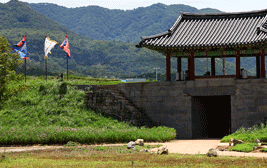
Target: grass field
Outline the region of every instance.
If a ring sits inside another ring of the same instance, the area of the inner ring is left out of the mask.
[[[74,147],[67,147],[63,149],[42,151],[37,151],[18,153],[3,153],[0,157],[0,167],[14,168],[25,167],[39,167],[41,168],[54,167],[58,168],[63,167],[167,167],[214,167],[218,168],[231,167],[237,168],[236,167],[267,167],[267,159],[265,158],[232,157],[214,157],[210,158],[205,155],[186,155],[176,154],[162,155],[147,153],[140,153],[134,149],[127,150],[126,146],[120,147],[80,147],[76,146]],[[143,148],[154,148],[146,146]]]
[[[162,127],[146,128],[145,127],[137,128],[124,122],[120,122],[115,119],[105,117],[84,107],[84,98],[85,92],[69,86],[73,84],[89,84],[93,85],[100,84],[116,84],[118,81],[103,79],[105,80],[90,78],[74,78],[70,77],[68,83],[61,82],[53,77],[49,77],[49,79],[46,83],[45,77],[27,77],[27,84],[23,81],[11,83],[9,85],[10,90],[14,92],[13,96],[5,103],[3,110],[0,111],[0,145],[17,145],[40,144],[65,144],[70,141],[72,141],[86,144],[107,142],[111,143],[116,142],[127,142],[140,138],[145,139],[146,142],[158,141],[159,142],[168,141],[175,138],[176,132],[173,128]]]

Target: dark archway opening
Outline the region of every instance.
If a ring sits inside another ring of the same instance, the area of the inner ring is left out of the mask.
[[[206,138],[221,138],[231,133],[231,96],[193,96],[192,99],[192,137],[195,138],[205,139]]]

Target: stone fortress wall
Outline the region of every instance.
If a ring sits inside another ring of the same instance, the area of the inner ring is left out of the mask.
[[[205,79],[190,81],[161,82],[139,83],[125,83],[117,85],[117,89],[135,108],[144,113],[158,125],[163,125],[177,129],[177,138],[193,138],[192,127],[192,111],[196,110],[193,104],[193,96],[223,96],[227,95],[230,97],[231,109],[231,134],[241,127],[250,127],[267,118],[267,79],[224,79]],[[101,98],[88,99],[89,94],[93,95],[97,97],[94,90],[93,93],[88,93],[85,97],[86,104],[93,106],[97,104],[96,100]],[[214,111],[220,120],[220,116],[224,115],[224,112],[214,106]],[[100,102],[106,98],[102,96],[102,99]],[[115,100],[115,98],[110,98],[110,100]],[[105,106],[106,111],[109,106]],[[121,103],[120,104],[121,109],[123,109]],[[123,114],[120,111],[118,115]],[[225,102],[221,102],[222,106]],[[129,114],[128,117],[133,115]],[[117,104],[117,109],[119,108]]]

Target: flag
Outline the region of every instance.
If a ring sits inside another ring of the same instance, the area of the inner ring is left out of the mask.
[[[54,46],[59,43],[55,42],[57,41],[51,40],[50,39],[50,38],[45,36],[45,42],[44,49],[45,55],[44,59],[47,59],[48,57],[48,53],[52,54],[51,53],[50,51],[54,48]]]
[[[16,45],[13,45],[12,48],[13,49],[17,52],[18,52],[21,58],[26,59],[27,59],[26,55],[27,57],[27,49],[26,38],[26,34],[23,39]]]
[[[66,52],[68,57],[71,58],[71,56],[69,48],[69,44],[67,36],[65,36],[65,40],[63,42],[60,47],[61,48]]]

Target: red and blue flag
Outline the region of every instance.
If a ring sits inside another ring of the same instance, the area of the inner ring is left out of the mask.
[[[21,58],[26,59],[27,59],[26,55],[27,57],[27,49],[26,38],[26,34],[23,39],[17,44],[12,46],[12,50],[13,49],[17,52],[18,52]]]
[[[69,48],[69,44],[67,36],[65,36],[65,40],[63,42],[60,47],[61,48],[66,52],[68,57],[71,58],[70,49]]]

